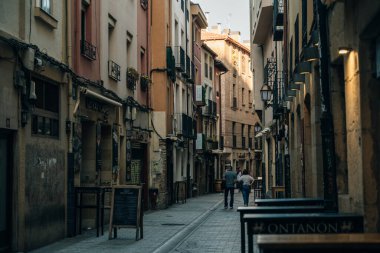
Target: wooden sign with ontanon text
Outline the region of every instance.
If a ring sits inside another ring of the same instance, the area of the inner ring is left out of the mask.
[[[127,185],[123,186],[116,186],[112,188],[112,196],[110,217],[109,234],[109,239],[112,239],[112,230],[114,230],[114,238],[118,237],[117,236],[117,228],[136,228],[136,240],[143,238],[143,227],[142,222],[141,203],[142,187],[134,185]]]

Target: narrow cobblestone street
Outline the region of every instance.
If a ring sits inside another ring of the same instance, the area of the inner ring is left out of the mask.
[[[86,231],[83,235],[72,238],[68,238],[48,246],[32,251],[32,253],[71,252],[69,253],[82,252],[89,252],[93,253],[102,252],[120,252],[143,253],[153,252],[157,253],[178,252],[184,253],[197,252],[240,252],[240,225],[238,212],[236,211],[237,207],[243,205],[241,193],[236,190],[235,195],[234,209],[223,209],[223,194],[221,193],[207,195],[189,199],[185,204],[176,204],[164,210],[150,211],[144,215],[144,239],[137,241],[134,240],[135,236],[135,229],[124,228],[118,231],[118,238],[113,240],[108,240],[108,230],[105,231],[103,236],[96,237],[96,230]],[[253,194],[250,194],[250,203],[252,206],[253,200]]]

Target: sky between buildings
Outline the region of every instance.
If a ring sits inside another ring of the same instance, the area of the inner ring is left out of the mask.
[[[241,31],[241,40],[249,40],[249,0],[191,0],[195,3],[199,3],[204,13],[209,12],[208,16],[207,14],[209,27],[221,23],[222,29],[226,28],[230,28],[234,31]]]

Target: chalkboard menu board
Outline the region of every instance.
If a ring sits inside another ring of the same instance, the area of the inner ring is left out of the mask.
[[[113,238],[112,237],[112,228],[114,228],[114,237],[118,237],[117,236],[116,228],[125,227],[129,227],[136,228],[136,241],[138,237],[138,232],[141,233],[140,237],[142,237],[142,230],[141,197],[141,193],[142,189],[141,186],[129,185],[127,186],[119,186],[113,187],[112,194],[112,200],[110,218],[109,239]]]

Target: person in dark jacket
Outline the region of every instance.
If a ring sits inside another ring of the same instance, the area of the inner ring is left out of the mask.
[[[230,200],[229,205],[231,209],[233,209],[234,199],[234,187],[237,177],[235,172],[232,172],[232,168],[233,167],[229,166],[226,171],[224,177],[225,181],[224,200],[224,208],[227,209],[228,207],[228,194],[230,194]]]

